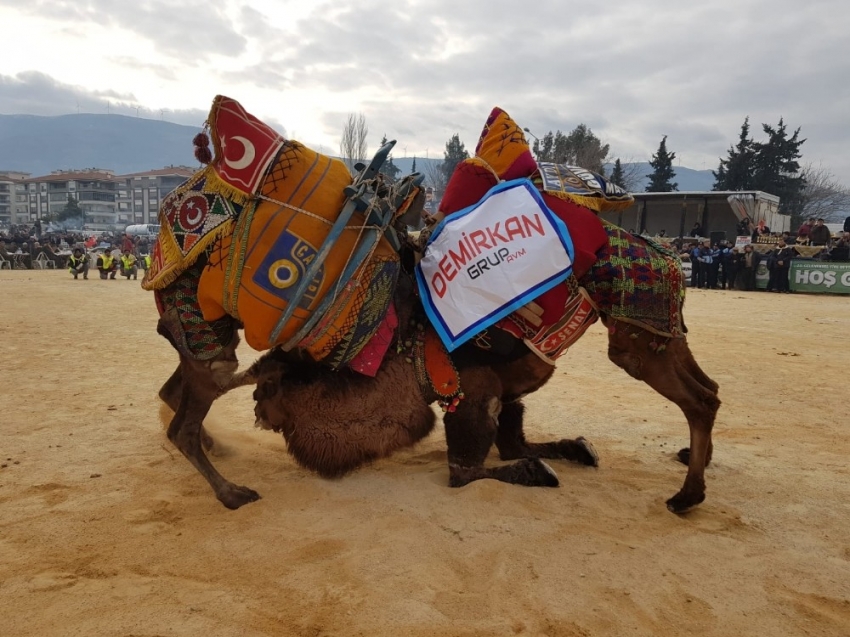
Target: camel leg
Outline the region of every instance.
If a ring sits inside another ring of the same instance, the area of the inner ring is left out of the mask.
[[[682,489],[667,501],[668,510],[680,514],[705,500],[704,470],[712,450],[711,432],[720,401],[717,395],[717,385],[703,373],[694,360],[684,339],[671,340],[663,352],[653,351],[648,345],[653,339],[652,335],[621,323],[616,323],[614,332],[609,334],[609,358],[633,377],[644,382],[680,407],[687,419],[690,431],[690,445],[688,453],[688,471]]]
[[[686,348],[683,358],[683,362],[690,373],[701,385],[716,395],[718,390],[718,384],[705,374],[695,360],[689,348]],[[690,447],[680,449],[677,455],[678,460],[686,465],[690,465]],[[710,439],[707,451],[705,465],[709,467],[713,454],[713,443]]]
[[[179,364],[174,372],[163,385],[159,391],[158,396],[172,411],[176,412],[178,408],[182,392],[182,382],[181,365]]]
[[[549,442],[537,443],[527,442],[523,432],[524,404],[518,400],[513,402],[503,403],[501,411],[498,417],[498,428],[495,441],[502,460],[511,460],[521,458],[531,458],[564,459],[589,466],[598,466],[598,456],[591,443],[583,437]]]
[[[234,509],[260,498],[258,493],[247,487],[235,485],[224,478],[214,467],[204,452],[201,440],[202,423],[212,404],[221,392],[221,386],[216,380],[216,373],[212,365],[219,361],[196,361],[181,356],[181,371],[183,378],[180,404],[168,428],[167,435],[172,442],[209,483],[219,500],[229,509]]]
[[[227,508],[234,509],[260,498],[256,492],[246,487],[235,485],[224,478],[214,467],[204,452],[204,432],[202,424],[213,403],[231,383],[239,364],[235,353],[239,342],[238,334],[234,332],[231,341],[212,359],[203,361],[192,358],[183,353],[176,343],[175,338],[161,319],[157,331],[169,340],[180,355],[180,365],[160,390],[160,396],[169,406],[173,405],[178,382],[180,387],[179,403],[167,431],[168,438],[203,476],[213,489],[217,497]]]
[[[164,384],[159,391],[159,397],[174,413],[178,410],[182,394],[182,380],[181,365],[179,364],[175,371]],[[211,452],[215,446],[215,440],[202,425],[200,433],[202,445],[207,452]]]
[[[497,421],[502,404],[498,396],[499,379],[491,370],[479,369],[461,372],[461,383],[466,397],[459,404],[456,411],[444,415],[444,421],[448,451],[450,487],[460,487],[476,480],[487,478],[525,486],[558,486],[558,478],[552,469],[538,458],[524,458],[512,464],[492,468],[484,467],[483,464],[496,437]]]

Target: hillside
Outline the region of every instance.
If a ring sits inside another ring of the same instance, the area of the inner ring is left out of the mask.
[[[56,170],[98,167],[114,170],[117,175],[145,171],[172,165],[198,165],[193,156],[192,139],[201,127],[186,126],[163,121],[116,115],[94,114],[78,114],[50,117],[23,115],[0,115],[0,171],[6,170],[27,172],[34,176],[44,175]],[[710,170],[699,171],[684,167],[675,167],[679,191],[695,191],[710,190],[714,181]],[[394,157],[395,164],[406,174],[412,169],[413,157]],[[441,159],[416,157],[417,170],[424,173],[426,164],[437,163]],[[647,163],[640,163],[640,173],[647,174],[652,170]],[[645,179],[636,190],[643,191],[646,183]]]
[[[170,165],[198,165],[193,156],[192,138],[201,128],[154,120],[115,115],[76,114],[52,117],[21,115],[0,115],[0,170],[13,170],[31,173],[35,177],[57,170],[97,167],[115,170],[116,175],[139,172]]]

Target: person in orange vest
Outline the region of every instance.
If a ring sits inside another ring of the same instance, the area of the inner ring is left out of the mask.
[[[101,280],[109,278],[115,280],[118,267],[117,260],[112,256],[111,245],[104,250],[104,252],[97,258],[97,267],[99,271]]]
[[[120,271],[122,275],[129,280],[132,275],[132,279],[137,279],[137,274],[138,268],[136,262],[136,257],[132,254],[130,249],[125,248],[121,257],[120,258]]]
[[[75,248],[68,261],[69,271],[72,274],[74,279],[78,279],[79,274],[83,274],[83,279],[87,281],[89,269],[89,256],[84,252],[82,248]]]

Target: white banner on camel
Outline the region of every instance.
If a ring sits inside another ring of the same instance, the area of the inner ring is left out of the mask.
[[[529,179],[520,179],[496,185],[476,204],[450,215],[436,228],[416,269],[417,282],[427,315],[449,351],[535,298],[565,279],[572,272],[573,246],[567,227],[546,205],[539,192]]]

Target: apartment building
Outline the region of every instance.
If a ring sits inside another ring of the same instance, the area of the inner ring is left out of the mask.
[[[118,190],[117,211],[119,225],[156,223],[159,207],[164,197],[194,174],[197,170],[184,166],[171,166],[160,169],[120,176],[121,183]]]
[[[119,186],[122,182],[111,170],[93,168],[79,170],[55,171],[48,175],[26,179],[29,211],[29,220],[41,219],[60,213],[67,204],[69,196],[75,199],[83,212],[83,222],[86,228],[94,230],[105,230],[114,229],[118,223],[117,206]]]
[[[17,171],[0,171],[0,227],[7,227],[13,224],[23,224],[30,223],[26,180],[31,174]]]

